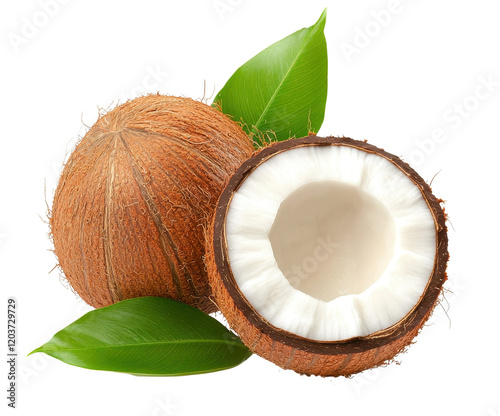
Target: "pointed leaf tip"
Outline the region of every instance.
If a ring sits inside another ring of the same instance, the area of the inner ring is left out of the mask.
[[[295,137],[307,136],[309,129],[318,132],[323,122],[327,96],[328,63],[326,41],[323,30],[326,22],[326,10],[325,8],[315,25],[297,31],[271,45],[239,67],[216,96],[212,105],[217,106],[223,112],[242,124],[245,131],[252,137],[256,148],[267,142],[280,141]]]
[[[315,25],[315,26],[319,27],[324,28],[325,24],[326,24],[327,12],[327,8],[325,8],[322,13]]]
[[[155,297],[145,297],[121,301],[113,305],[89,312],[54,335],[52,339],[29,354],[41,352],[58,359],[68,364],[89,369],[128,373],[136,375],[167,376],[174,376],[207,373],[231,368],[237,366],[251,356],[251,352],[238,337],[215,319],[192,307],[170,299]]]

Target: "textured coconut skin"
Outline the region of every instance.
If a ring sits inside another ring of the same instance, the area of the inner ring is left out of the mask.
[[[203,260],[205,252],[204,231],[211,217],[218,197],[229,177],[253,152],[252,144],[239,126],[217,110],[205,104],[190,99],[158,95],[149,95],[128,102],[103,115],[79,142],[66,163],[55,193],[50,219],[51,234],[60,267],[72,287],[84,301],[95,307],[103,307],[124,299],[143,296],[163,296],[184,302],[207,312],[217,309],[210,299],[210,288]]]
[[[301,374],[325,376],[347,376],[388,362],[410,345],[429,317],[438,301],[446,276],[446,266],[448,260],[446,218],[438,200],[433,196],[429,187],[421,177],[408,165],[395,156],[364,142],[345,138],[309,136],[301,139],[295,139],[269,146],[243,164],[229,181],[218,202],[207,242],[207,267],[215,301],[233,330],[239,335],[244,343],[255,353],[285,369],[291,369]],[[380,155],[393,163],[406,173],[420,189],[433,215],[437,231],[435,267],[425,291],[416,307],[402,320],[392,327],[365,337],[336,342],[308,340],[275,327],[265,320],[251,305],[236,285],[228,260],[225,233],[225,219],[232,195],[249,173],[263,161],[282,151],[298,146],[310,145],[327,146],[336,145],[349,146]]]

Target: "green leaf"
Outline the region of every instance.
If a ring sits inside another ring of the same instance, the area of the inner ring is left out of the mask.
[[[271,45],[238,68],[214,99],[213,105],[242,124],[247,133],[250,134],[257,146],[264,142],[285,140],[289,138],[306,136],[311,132],[318,132],[323,122],[327,96],[327,50],[324,29],[326,18],[326,8],[317,22],[311,27],[302,29]]]
[[[236,366],[246,360],[252,354],[243,344],[240,339],[215,319],[192,307],[170,299],[155,297],[144,297],[121,301],[113,305],[89,312],[59,332],[48,342],[31,353],[42,352],[69,364],[90,369],[129,373],[135,375],[172,376],[198,374],[223,370]]]

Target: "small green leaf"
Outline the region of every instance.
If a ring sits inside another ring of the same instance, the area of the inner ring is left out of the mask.
[[[241,340],[215,319],[192,307],[170,299],[155,297],[144,297],[121,301],[113,305],[89,312],[59,332],[48,342],[31,353],[42,352],[69,364],[90,369],[129,373],[134,375],[167,376],[189,375],[212,372],[231,368],[238,365],[247,359],[251,353]]]
[[[236,121],[241,122],[247,133],[251,135],[257,146],[268,141],[279,141],[294,137],[306,136],[311,132],[318,132],[323,122],[327,96],[327,49],[324,28],[326,20],[326,8],[317,22],[311,27],[302,29],[273,44],[239,67],[216,96],[213,104]]]

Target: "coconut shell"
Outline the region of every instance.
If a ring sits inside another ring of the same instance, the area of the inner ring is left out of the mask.
[[[65,276],[78,295],[91,306],[103,307],[124,299],[145,296],[161,296],[181,301],[207,312],[217,310],[210,298],[210,288],[203,260],[205,252],[204,237],[205,228],[212,215],[218,196],[231,175],[254,151],[248,137],[236,123],[212,107],[192,99],[150,94],[125,103],[99,118],[77,145],[65,165],[55,193],[50,219],[50,224],[55,253]]]
[[[364,142],[345,138],[309,136],[301,139],[293,139],[272,145],[262,150],[244,163],[230,180],[219,199],[210,230],[211,234],[207,240],[207,266],[211,285],[216,302],[231,327],[253,352],[285,369],[291,369],[301,374],[327,376],[347,376],[386,363],[412,343],[413,340],[429,317],[437,302],[446,278],[446,267],[448,259],[446,218],[438,200],[433,196],[431,190],[424,180],[407,164],[395,156]],[[433,216],[436,229],[436,254],[433,272],[429,279],[428,284],[417,305],[401,321],[387,329],[362,337],[333,342],[309,340],[278,328],[266,321],[252,306],[237,286],[229,264],[226,234],[226,217],[233,194],[249,174],[259,165],[278,153],[301,146],[348,146],[384,157],[407,175],[420,190]]]

